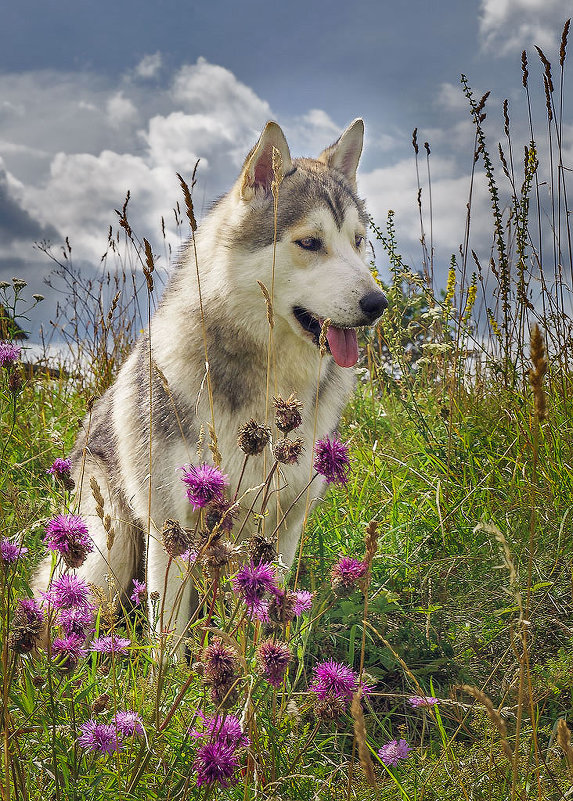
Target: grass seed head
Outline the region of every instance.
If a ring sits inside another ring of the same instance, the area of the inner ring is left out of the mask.
[[[543,386],[543,381],[548,368],[544,340],[538,325],[537,324],[532,327],[530,343],[530,355],[533,366],[529,371],[529,381],[533,391],[534,398],[535,412],[539,421],[545,420],[547,415],[546,402],[546,395]]]

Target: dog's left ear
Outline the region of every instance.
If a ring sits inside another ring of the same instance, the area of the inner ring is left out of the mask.
[[[275,173],[273,169],[273,149],[277,149],[280,154],[282,176],[293,169],[289,148],[282,130],[276,122],[268,121],[257,143],[248,155],[243,166],[239,179],[239,188],[241,200],[251,200],[255,195],[257,188],[263,188],[265,192],[270,193],[272,183],[275,177]]]
[[[356,118],[344,131],[336,142],[321,153],[317,159],[329,167],[337,170],[343,174],[349,182],[353,190],[356,191],[356,173],[363,146],[364,128],[364,121],[360,118]]]

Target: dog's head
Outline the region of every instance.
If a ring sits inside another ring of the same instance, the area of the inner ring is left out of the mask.
[[[268,122],[258,142],[247,157],[233,193],[242,213],[233,235],[234,244],[246,250],[257,267],[264,263],[270,268],[276,241],[273,302],[274,313],[287,321],[294,332],[316,346],[324,319],[331,319],[327,337],[330,350],[336,362],[343,367],[354,366],[358,357],[356,328],[372,324],[386,308],[388,302],[374,280],[366,263],[366,240],[368,219],[363,203],[356,194],[356,172],[362,149],[364,126],[362,119],[355,119],[335,142],[315,159],[292,159],[282,129],[274,122]],[[278,201],[275,214],[274,205],[278,187]]]

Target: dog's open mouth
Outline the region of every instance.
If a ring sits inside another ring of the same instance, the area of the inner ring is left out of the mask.
[[[338,366],[351,367],[358,361],[358,346],[356,328],[340,328],[330,324],[327,333],[327,342],[329,350]],[[321,329],[324,321],[300,306],[294,306],[293,314],[303,329],[312,336],[316,345],[318,346]]]

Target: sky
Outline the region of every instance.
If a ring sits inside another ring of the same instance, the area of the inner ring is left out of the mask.
[[[365,118],[366,140],[358,178],[360,192],[378,224],[383,225],[389,208],[395,210],[399,247],[412,269],[420,269],[421,256],[416,173],[411,140],[414,127],[421,145],[428,140],[431,152],[432,231],[437,276],[442,276],[462,240],[473,153],[472,124],[460,85],[460,73],[465,73],[477,99],[489,89],[487,127],[495,150],[503,134],[502,102],[508,98],[516,144],[528,140],[520,65],[521,50],[527,48],[532,85],[541,86],[542,69],[534,45],[539,45],[556,67],[563,23],[571,13],[571,0],[410,0],[405,4],[382,0],[291,0],[287,3],[268,0],[136,0],[69,0],[25,0],[3,7],[0,35],[0,280],[20,276],[29,282],[29,291],[47,295],[30,324],[33,333],[54,314],[54,294],[44,283],[54,265],[34,244],[48,240],[57,254],[68,236],[76,264],[96,275],[116,213],[130,190],[130,221],[139,235],[159,244],[163,216],[168,239],[176,246],[179,237],[172,210],[180,196],[176,172],[190,178],[196,159],[200,159],[194,198],[199,215],[234,182],[244,158],[268,119],[275,119],[283,127],[293,155],[318,155],[357,115]],[[491,240],[487,198],[479,175],[473,202],[475,247],[486,256]],[[421,170],[423,208],[428,230],[430,197],[424,148]],[[573,162],[573,126],[564,126],[564,152]],[[536,89],[533,97],[542,124],[544,100]]]

